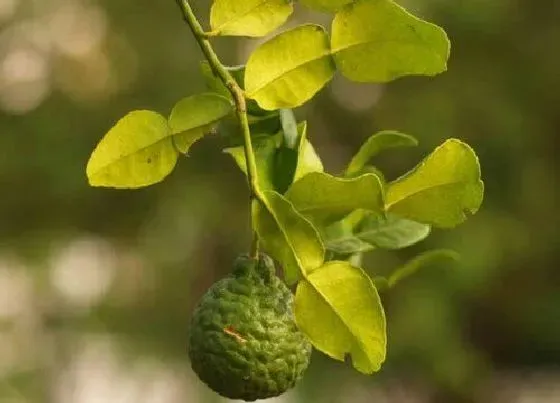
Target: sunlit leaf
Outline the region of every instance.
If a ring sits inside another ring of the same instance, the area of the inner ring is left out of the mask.
[[[331,45],[338,69],[349,79],[362,82],[387,82],[406,75],[435,75],[445,71],[450,49],[450,44],[445,32],[442,28],[413,16],[400,6],[391,0],[359,0],[346,6],[335,16],[332,26],[332,38]]]
[[[171,113],[169,119],[169,124],[172,134],[176,135],[174,139],[176,145],[179,151],[183,153],[187,153],[191,145],[206,134],[214,124],[227,115],[232,111],[232,105],[229,99],[213,93],[205,93],[188,97],[183,99],[176,104]]]
[[[265,191],[261,200],[252,202],[252,211],[255,229],[259,237],[263,249],[279,262],[283,268],[286,281],[290,284],[298,280],[303,272],[309,272],[323,264],[324,258],[324,247],[317,231],[310,222],[297,212],[291,203],[277,192]]]
[[[467,214],[474,214],[480,206],[483,198],[484,185],[482,181],[478,158],[470,146],[456,139],[450,139],[438,147],[426,158],[410,172],[389,184],[386,195],[386,209],[390,212],[409,219],[444,228],[451,227],[463,222],[467,218]]]
[[[245,82],[246,95],[250,98],[255,99],[263,109],[270,110],[285,108],[296,108],[314,96],[334,76],[335,68],[330,51],[328,36],[322,27],[317,25],[306,24],[281,33],[258,47],[251,55],[246,65]]]
[[[174,146],[172,139],[172,132],[166,119],[162,116],[155,112],[144,110],[131,112],[119,121],[103,138],[92,153],[87,165],[86,172],[90,185],[117,188],[137,188],[150,185],[161,181],[173,170],[178,157],[178,153]]]
[[[345,174],[348,175],[352,175],[363,169],[372,158],[384,150],[397,147],[416,146],[418,143],[414,137],[395,131],[390,131],[389,130],[379,132],[373,135],[364,143],[356,154],[352,159],[347,168]]]
[[[353,365],[358,371],[368,374],[378,371],[385,359],[386,351],[386,323],[385,316],[378,293],[372,281],[362,270],[343,261],[331,261],[307,275],[297,286],[295,301],[295,316],[298,326],[308,337],[315,348],[335,359],[344,361],[347,354],[351,356]]]
[[[260,37],[269,33],[281,26],[293,12],[292,0],[214,0],[211,10],[210,19],[210,23],[213,34],[222,35]]]
[[[320,11],[332,12],[340,9],[345,5],[350,3],[355,0],[300,0],[301,3],[312,9]]]
[[[372,173],[353,178],[340,178],[324,173],[316,172],[308,174],[292,184],[286,195],[299,212],[314,222],[332,222],[340,219],[357,209],[363,209],[378,213],[382,212],[384,207],[382,186],[378,177]]]

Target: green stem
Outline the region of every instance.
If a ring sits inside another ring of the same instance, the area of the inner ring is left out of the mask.
[[[247,167],[247,175],[251,202],[259,197],[257,171],[255,158],[253,150],[247,113],[246,100],[243,90],[227,69],[221,62],[208,39],[208,36],[203,29],[187,0],[176,0],[184,19],[190,28],[197,42],[208,62],[214,74],[218,77],[230,92],[236,107],[236,112],[244,140],[244,149]],[[259,245],[256,233],[254,233],[251,249],[251,256],[257,257]]]

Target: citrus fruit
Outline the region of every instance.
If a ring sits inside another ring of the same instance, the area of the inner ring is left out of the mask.
[[[302,376],[309,363],[312,348],[308,340],[295,324],[292,311],[293,295],[283,282],[275,275],[273,262],[267,255],[260,255],[257,260],[244,255],[237,258],[232,274],[212,285],[202,298],[195,309],[191,322],[189,336],[189,355],[193,369],[201,380],[217,393],[227,398],[251,401],[280,395],[295,384]]]

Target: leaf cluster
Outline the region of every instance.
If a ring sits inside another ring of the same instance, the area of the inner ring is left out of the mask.
[[[401,249],[417,243],[428,237],[432,228],[453,228],[477,211],[483,199],[483,186],[478,160],[473,150],[457,138],[445,141],[409,171],[394,181],[388,182],[373,162],[378,154],[390,148],[417,146],[417,140],[409,135],[389,130],[373,134],[356,153],[341,174],[326,173],[320,158],[309,139],[307,121],[296,122],[293,109],[307,102],[331,80],[336,72],[353,81],[382,83],[412,75],[434,76],[446,70],[450,46],[444,29],[414,16],[392,0],[300,0],[307,7],[333,14],[330,31],[319,25],[305,24],[280,32],[255,48],[244,66],[218,66],[211,60],[201,63],[201,71],[209,91],[180,100],[167,118],[150,111],[134,111],[123,118],[108,132],[95,149],[87,166],[90,185],[120,188],[136,188],[160,182],[173,170],[179,155],[187,153],[191,145],[209,132],[224,133],[229,145],[223,149],[246,175],[250,172],[247,149],[240,134],[238,115],[247,116],[256,170],[256,181],[251,208],[253,227],[264,250],[280,263],[287,284],[296,284],[295,313],[298,326],[308,335],[314,346],[335,359],[342,360],[349,354],[356,369],[364,373],[377,372],[386,357],[386,321],[378,290],[389,288],[434,259],[456,257],[447,251],[431,251],[417,258],[388,277],[372,279],[356,264],[364,253],[377,249]],[[290,0],[214,0],[211,10],[209,31],[202,40],[216,36],[264,37],[283,25],[294,11]],[[247,110],[240,110],[218,68],[226,69],[243,91]]]

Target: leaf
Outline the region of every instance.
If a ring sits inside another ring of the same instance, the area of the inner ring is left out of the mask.
[[[131,112],[117,122],[102,139],[93,152],[87,164],[86,173],[91,186],[100,186],[118,188],[137,188],[150,185],[162,181],[173,169],[179,156],[173,144],[171,131],[165,118],[154,111],[140,110]]]
[[[414,258],[393,272],[386,281],[389,288],[393,287],[398,282],[412,275],[422,268],[439,260],[446,259],[450,259],[456,262],[460,260],[460,256],[456,251],[442,249],[440,250],[435,250],[426,252]]]
[[[354,1],[355,0],[300,0],[302,4],[310,8],[318,11],[329,12],[337,11],[344,6]]]
[[[247,97],[255,99],[261,108],[267,110],[297,107],[313,97],[334,76],[335,68],[330,51],[328,36],[321,26],[310,24],[305,24],[281,33],[258,47],[251,55],[246,65],[245,80],[245,88]]]
[[[274,136],[270,136],[258,139],[253,139],[253,145],[261,190],[275,190],[281,194],[283,194],[293,182],[296,175],[301,175],[321,170],[322,172],[323,166],[313,147],[306,139],[306,125],[305,122],[298,124],[299,140],[298,151],[281,146],[281,132]],[[232,156],[245,175],[246,173],[246,163],[243,145],[239,146],[225,149],[224,151]]]
[[[232,106],[230,100],[222,96],[212,93],[204,93],[188,97],[183,99],[176,104],[171,113],[169,119],[169,125],[172,134],[178,135],[175,138],[175,144],[180,152],[187,153],[190,146],[204,135],[217,122],[231,112]]]
[[[307,139],[307,122],[301,122],[298,126],[299,140],[297,165],[294,174],[293,181],[296,181],[311,172],[323,172],[324,168],[320,158],[311,143]]]
[[[297,212],[291,203],[278,193],[271,191],[265,191],[260,199],[252,203],[252,214],[254,221],[254,226],[262,246],[268,253],[282,265],[286,282],[290,284],[296,282],[303,272],[309,272],[323,264],[324,258],[324,247],[317,231],[310,222]]]
[[[344,361],[347,354],[351,354],[353,365],[358,371],[368,374],[378,371],[385,359],[386,351],[386,323],[384,311],[377,291],[372,281],[362,270],[342,261],[331,261],[307,275],[297,286],[294,311],[297,325],[308,337],[315,348],[337,360]]]
[[[456,139],[449,139],[439,146],[433,152],[411,171],[388,185],[386,197],[386,210],[406,218],[444,228],[452,227],[466,220],[468,214],[474,214],[480,207],[483,197],[484,186],[481,177],[480,166],[476,155],[470,146]]]
[[[433,76],[446,70],[450,49],[449,41],[444,30],[436,25],[424,21],[412,15],[391,0],[358,0],[342,9],[333,19],[331,48],[338,68],[349,79],[361,82],[387,82],[406,75],[422,75]]]
[[[417,243],[426,238],[430,232],[430,226],[428,225],[405,219],[391,214],[383,215],[361,212],[356,212],[340,221],[329,226],[321,232],[327,249],[343,255],[369,251],[377,248],[386,249],[401,249]]]
[[[220,35],[240,36],[259,37],[264,36],[284,24],[293,11],[292,0],[214,0],[211,10],[210,17],[210,23],[213,34]]]
[[[378,177],[373,174],[367,174],[354,178],[338,178],[325,173],[316,172],[308,174],[292,184],[286,195],[298,211],[314,223],[332,222],[340,219],[357,209],[363,209],[379,213],[383,211],[384,206],[382,185]]]
[[[418,145],[418,141],[414,137],[395,131],[388,130],[379,132],[373,135],[364,143],[356,154],[352,159],[345,171],[346,176],[352,175],[366,167],[366,164],[375,156],[382,151],[388,149],[397,147],[414,146]]]
[[[283,143],[287,148],[294,149],[299,142],[299,134],[297,122],[294,114],[292,109],[280,109],[279,113],[282,127],[283,137]]]
[[[356,232],[356,236],[368,243],[382,249],[402,249],[417,243],[425,239],[430,233],[431,229],[429,225],[402,218],[392,214],[383,215],[368,214],[361,222]]]
[[[253,141],[253,148],[257,170],[259,189],[262,191],[275,189],[275,181],[274,176],[275,174],[274,157],[277,151],[278,142],[277,137],[270,136]],[[243,146],[224,149],[224,152],[232,156],[239,167],[244,174],[247,175],[247,170],[245,154]]]

